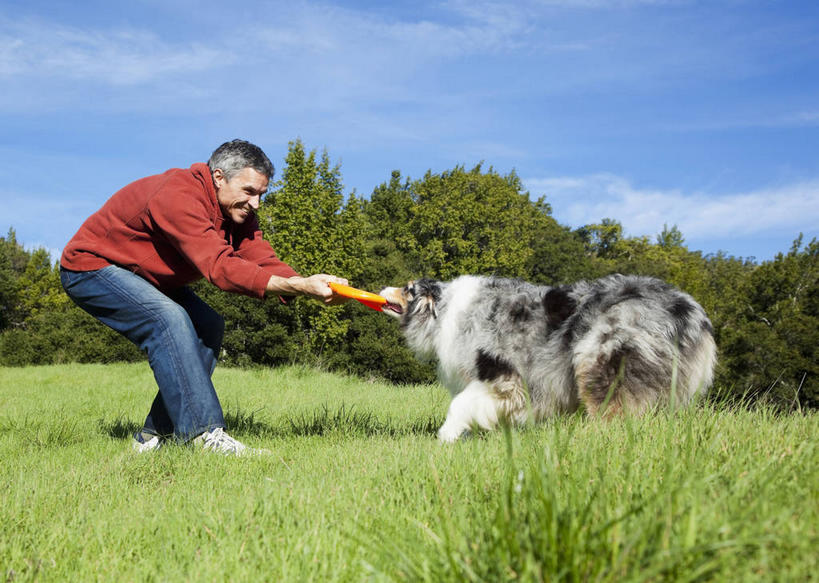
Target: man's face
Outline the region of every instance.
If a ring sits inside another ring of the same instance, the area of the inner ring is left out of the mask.
[[[239,224],[243,223],[256,212],[259,206],[261,197],[267,190],[269,181],[268,177],[249,167],[243,169],[233,176],[228,182],[220,168],[213,171],[213,177],[216,190],[217,199],[224,216]]]

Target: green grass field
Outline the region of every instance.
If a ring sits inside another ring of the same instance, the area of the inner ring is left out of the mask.
[[[603,422],[576,414],[535,427],[477,435],[451,446],[438,445],[434,435],[445,414],[449,396],[438,386],[399,387],[300,368],[252,370],[218,369],[215,378],[232,434],[250,445],[272,449],[270,457],[228,458],[178,446],[139,456],[130,449],[130,433],[139,426],[156,390],[147,363],[124,365],[74,365],[0,370],[0,564],[5,581],[393,581],[808,581],[819,574],[819,419],[815,413],[776,414],[766,409],[752,411],[701,404],[681,412]]]

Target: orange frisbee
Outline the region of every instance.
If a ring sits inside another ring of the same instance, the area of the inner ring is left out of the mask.
[[[379,295],[341,284],[330,282],[329,285],[332,290],[339,295],[354,299],[376,311],[381,311],[383,305],[387,303],[386,299]]]

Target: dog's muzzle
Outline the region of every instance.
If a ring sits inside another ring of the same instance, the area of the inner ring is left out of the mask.
[[[386,304],[382,305],[382,311],[390,311],[395,313],[399,315],[403,314],[403,310],[402,306],[398,304],[392,303],[388,301]]]

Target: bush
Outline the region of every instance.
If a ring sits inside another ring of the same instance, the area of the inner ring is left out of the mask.
[[[419,362],[405,345],[397,323],[382,314],[366,310],[357,304],[345,304],[345,314],[349,321],[349,325],[342,350],[334,355],[328,363],[329,367],[335,370],[346,371],[362,376],[378,376],[398,384],[416,384],[433,382],[435,378],[435,370],[432,365]]]
[[[141,360],[145,358],[138,348],[125,338],[100,323],[79,309],[73,307],[64,311],[38,315],[28,320],[25,327],[10,328],[0,333],[0,366],[20,366],[65,363],[63,362],[102,363],[125,361],[129,362]]]

